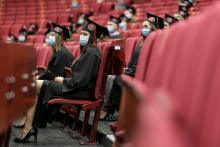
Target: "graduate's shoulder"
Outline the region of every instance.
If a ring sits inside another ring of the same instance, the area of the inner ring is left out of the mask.
[[[97,55],[100,56],[101,54],[100,50],[96,47],[88,47],[90,48],[86,49],[85,53],[93,55]]]
[[[64,46],[62,46],[61,51],[60,49],[61,54],[65,54],[72,55],[73,56],[69,50]]]

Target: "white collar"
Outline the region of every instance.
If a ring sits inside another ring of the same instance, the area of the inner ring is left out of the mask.
[[[112,36],[120,35],[119,31],[117,31],[111,34],[109,35]]]

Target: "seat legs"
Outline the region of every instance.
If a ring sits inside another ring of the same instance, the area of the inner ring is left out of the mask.
[[[77,128],[79,120],[80,112],[82,108],[80,107],[77,108],[77,113],[74,119],[73,127],[72,128],[72,132],[77,132]]]
[[[99,106],[96,110],[93,122],[93,125],[92,130],[90,136],[89,142],[80,142],[81,145],[95,145],[96,144],[95,141],[96,133],[98,125],[99,118],[101,110],[101,106]]]

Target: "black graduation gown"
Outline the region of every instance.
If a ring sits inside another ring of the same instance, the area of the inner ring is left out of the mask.
[[[64,46],[58,51],[58,52],[52,55],[49,61],[47,69],[42,73],[39,75],[38,79],[41,80],[54,80],[54,76],[53,75],[54,74],[56,77],[59,76],[65,77],[64,67],[70,67],[71,63],[72,65],[73,60],[73,56],[69,50]],[[53,74],[50,74],[52,73],[53,73]],[[51,72],[48,72],[49,71]]]
[[[38,79],[41,80],[54,80],[54,74],[57,78],[57,76],[59,76],[65,77],[64,67],[70,67],[70,66],[72,63],[74,57],[73,56],[65,46],[63,46],[58,52],[52,55],[49,61],[47,69],[42,73],[40,74]],[[53,110],[48,121],[50,123],[52,123],[59,109],[59,105],[56,105],[53,109]],[[53,74],[51,74],[52,72]],[[49,71],[51,72],[48,72]]]
[[[36,109],[33,123],[33,127],[39,128],[43,128],[46,127],[47,122],[53,108],[53,105],[48,105],[48,101],[56,97],[68,99],[92,100],[94,100],[94,92],[98,73],[99,67],[101,60],[101,54],[99,50],[95,47],[91,47],[84,52],[75,65],[72,73],[70,77],[64,79],[62,83],[58,83],[54,81],[44,81],[39,94]]]
[[[106,39],[114,39],[119,38],[123,38],[119,33],[118,35],[110,36]]]
[[[122,84],[120,76],[116,76],[115,80],[114,80],[112,89],[110,95],[109,101],[119,105],[120,104],[122,89]],[[124,74],[128,75],[132,77],[134,77],[135,73],[138,60],[139,54],[141,50],[141,46],[140,45],[139,47],[140,43],[137,48],[134,51],[131,57],[129,62],[128,67],[125,71]]]

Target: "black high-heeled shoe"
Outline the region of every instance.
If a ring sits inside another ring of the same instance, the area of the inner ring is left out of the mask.
[[[99,118],[100,121],[109,120],[112,119],[113,116],[116,110],[116,108],[114,106],[102,106],[102,111],[107,112],[107,113],[103,119]],[[110,116],[110,119],[109,119],[109,116]],[[111,116],[110,116],[111,115]]]
[[[15,128],[24,128],[25,124],[22,125],[16,124],[12,126]]]
[[[29,140],[31,136],[34,136],[34,142],[37,142],[37,137],[38,129],[36,128],[32,128],[23,139],[17,138],[14,139],[14,142],[17,143],[25,143]]]

